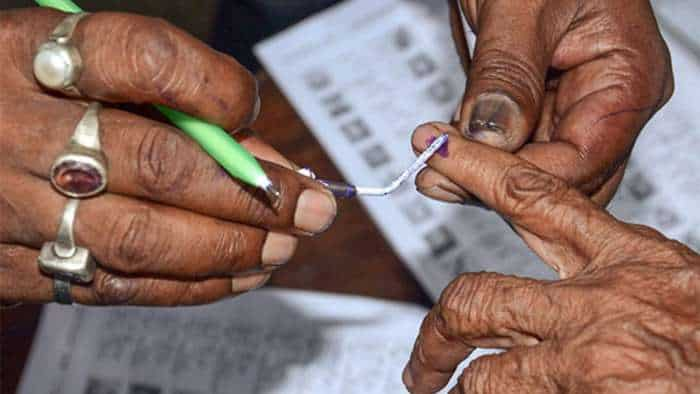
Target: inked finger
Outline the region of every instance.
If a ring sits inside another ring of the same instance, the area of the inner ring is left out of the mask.
[[[428,162],[428,166],[446,176],[513,223],[544,240],[556,240],[558,245],[581,258],[572,260],[576,265],[557,267],[563,275],[569,275],[582,269],[581,262],[590,262],[598,256],[619,251],[617,242],[626,242],[637,238],[626,226],[598,207],[587,198],[558,178],[550,175],[524,160],[506,152],[460,137],[450,125],[434,123],[419,127],[413,135],[413,147],[419,151],[424,150],[432,138],[446,132],[450,133],[447,156],[436,155]]]

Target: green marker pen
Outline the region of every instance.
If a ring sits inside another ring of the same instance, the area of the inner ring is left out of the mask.
[[[271,181],[255,158],[220,127],[203,121],[176,110],[164,106],[156,105],[156,108],[174,124],[194,140],[233,177],[243,182],[264,190],[273,207],[277,207],[280,200],[280,191]],[[36,0],[36,3],[43,7],[53,8],[68,13],[77,13],[83,11],[72,0]]]

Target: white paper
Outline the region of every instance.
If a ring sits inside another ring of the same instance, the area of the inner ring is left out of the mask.
[[[420,307],[365,298],[286,290],[262,290],[208,306],[170,309],[144,308],[97,308],[50,305],[45,309],[19,394],[274,394],[341,394],[404,393],[401,375],[426,310]],[[480,349],[471,358],[486,353]]]
[[[444,2],[427,2],[406,0],[353,0],[328,10],[260,44],[255,50],[259,58],[349,182],[361,185],[382,185],[411,162],[410,135],[416,126],[427,121],[450,119],[461,97],[465,81],[451,39]],[[477,208],[457,207],[430,201],[419,195],[411,184],[389,198],[363,197],[362,201],[386,238],[433,298],[437,298],[443,288],[460,272],[485,270],[543,278],[554,278],[554,274],[540,262],[496,215]],[[674,60],[677,88],[675,98],[646,128],[637,145],[625,180],[611,210],[623,219],[651,225],[696,247],[700,246],[700,211],[697,207],[697,193],[700,186],[700,126],[697,105],[700,77],[698,59],[685,47],[668,37]]]
[[[697,23],[700,18],[700,8],[697,0],[652,0],[659,22],[662,26],[667,29],[666,34],[673,30],[673,36],[682,41],[687,41],[687,46],[691,48],[700,57],[700,24]]]

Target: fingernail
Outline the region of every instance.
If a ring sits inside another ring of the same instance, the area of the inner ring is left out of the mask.
[[[462,197],[463,200],[467,198],[467,192],[465,191],[457,185],[448,180],[442,179],[436,185],[445,191],[456,195]]]
[[[463,203],[465,198],[458,195],[442,188],[443,187],[437,186],[433,186],[428,188],[419,188],[418,191],[422,194],[433,199],[434,199],[450,203]]]
[[[270,232],[267,236],[263,246],[261,261],[264,268],[273,268],[284,264],[291,259],[296,249],[298,241],[296,237],[286,234]]]
[[[337,210],[336,202],[330,193],[307,188],[301,195],[298,200],[294,220],[295,227],[300,230],[307,233],[317,234],[324,231],[331,225],[335,218]]]
[[[253,111],[251,124],[255,122],[258,118],[261,110],[261,99],[259,95],[256,98],[256,100]]]
[[[440,130],[435,125],[427,124],[418,127],[414,132],[412,139],[412,143],[416,151],[422,152],[441,134]]]
[[[240,293],[257,289],[261,287],[270,279],[271,275],[269,272],[265,274],[257,274],[249,276],[233,278],[231,283],[233,284],[231,288],[233,293]]]
[[[403,382],[408,389],[412,388],[414,385],[414,381],[409,367],[406,367],[403,372],[402,377]]]
[[[482,141],[490,145],[499,146],[503,145],[507,142],[508,132],[514,130],[519,119],[520,110],[516,102],[506,95],[501,93],[484,93],[478,97],[473,107],[468,127],[468,130],[464,130],[466,136]]]

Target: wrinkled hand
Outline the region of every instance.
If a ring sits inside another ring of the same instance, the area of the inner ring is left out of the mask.
[[[292,257],[298,241],[295,235],[319,233],[329,226],[335,215],[335,200],[319,185],[295,173],[287,160],[256,138],[236,135],[248,149],[267,161],[262,164],[272,180],[280,185],[283,199],[277,213],[262,194],[233,180],[190,139],[169,125],[107,106],[101,110],[102,144],[110,166],[108,192],[80,203],[75,228],[77,243],[91,250],[99,264],[94,282],[87,286],[73,285],[73,298],[78,302],[92,304],[138,304],[171,305],[209,302],[263,285],[272,271]],[[31,9],[0,12],[0,165],[0,302],[47,302],[52,300],[52,280],[40,273],[36,261],[42,242],[55,240],[58,224],[66,199],[53,190],[47,176],[53,160],[61,152],[86,109],[84,102],[44,92],[36,83],[31,69],[34,54],[65,15],[51,10]],[[86,65],[77,86],[87,99],[113,103],[152,103],[166,105],[221,125],[232,132],[251,123],[257,114],[257,85],[252,75],[234,60],[211,49],[166,22],[135,15],[96,12],[81,21],[73,37]]]
[[[517,154],[536,166],[576,187],[601,205],[607,204],[618,187],[635,140],[643,127],[653,114],[667,102],[673,91],[671,61],[648,0],[549,0],[527,1],[495,0],[450,0],[453,6],[452,19],[453,35],[469,78],[462,104],[457,111],[455,125],[465,136]],[[419,190],[427,196],[450,202],[470,202],[471,198],[462,187],[434,171],[426,170],[417,179]],[[461,11],[477,36],[474,58],[470,60],[460,15]]]
[[[476,347],[496,347],[509,349],[504,353],[478,358],[465,370],[453,393],[700,393],[700,256],[682,244],[668,239],[651,228],[620,222],[561,180],[549,175],[516,156],[461,137],[448,125],[432,124],[417,129],[413,142],[418,152],[426,147],[426,140],[444,130],[452,132],[447,159],[436,155],[430,162],[430,167],[470,192],[509,221],[532,249],[549,265],[559,272],[562,280],[549,282],[490,273],[463,274],[450,284],[423,323],[409,363],[404,372],[404,380],[411,393],[433,393],[446,384],[457,366]]]

